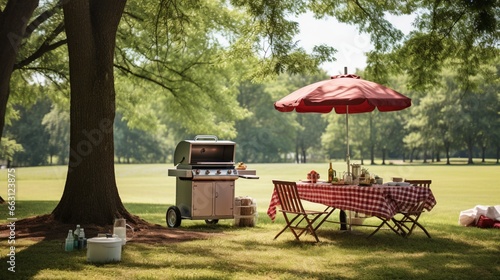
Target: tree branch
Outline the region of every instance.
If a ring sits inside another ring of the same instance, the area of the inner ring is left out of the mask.
[[[371,14],[364,8],[358,0],[354,0],[355,4],[359,7],[364,14],[369,18],[370,22],[373,22],[377,25],[391,37],[395,40],[397,40],[397,38],[387,29],[381,24],[380,24],[378,20],[373,18]]]
[[[29,70],[36,71],[47,77],[52,81],[55,83],[58,83],[48,75],[44,72],[52,72],[60,76],[64,79],[69,81],[68,77],[63,73],[56,69],[49,68],[45,67],[26,67],[22,69],[25,70]]]
[[[43,23],[56,13],[62,6],[62,0],[59,0],[57,4],[50,9],[45,11],[42,13],[27,26],[26,31],[24,35],[24,39],[30,37],[34,30],[35,30]]]
[[[134,72],[133,71],[122,66],[117,64],[114,64],[114,68],[115,67],[123,72],[145,80],[148,81],[149,81],[173,93],[174,91],[174,90],[161,82],[147,76]]]
[[[53,50],[67,43],[67,39],[65,39],[50,45],[45,42],[41,45],[39,49],[31,55],[18,63],[15,64],[13,68],[14,70],[23,68],[24,67],[39,58],[44,54]]]

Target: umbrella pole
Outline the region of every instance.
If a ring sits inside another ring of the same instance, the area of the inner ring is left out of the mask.
[[[346,105],[346,135],[347,151],[346,156],[347,170],[347,174],[348,176],[352,176],[352,174],[350,174],[350,165],[349,144],[349,135],[348,130],[349,132],[348,125],[348,105]],[[344,210],[340,210],[339,218],[341,223],[341,230],[351,230],[351,219],[347,224],[347,216]],[[346,226],[349,225],[349,227]]]
[[[348,113],[349,115],[348,109],[348,105],[346,105],[346,134],[347,152],[346,157],[347,169],[347,173],[350,174],[350,160],[349,143],[349,137],[348,118]],[[344,67],[344,74],[346,75],[348,74],[348,70],[347,67]],[[352,177],[352,174],[351,175]]]
[[[348,118],[348,114],[349,116],[348,109],[348,105],[346,105],[346,134],[347,152],[346,157],[347,169],[347,173],[350,174],[350,160],[349,143],[349,135]]]

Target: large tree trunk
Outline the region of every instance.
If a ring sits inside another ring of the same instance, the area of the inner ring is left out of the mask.
[[[9,0],[4,10],[0,12],[0,135],[2,134],[5,123],[6,108],[9,96],[9,86],[12,73],[18,51],[25,34],[28,21],[31,17],[33,12],[38,5],[39,1],[37,0]]]
[[[114,0],[102,1],[98,0],[80,1],[66,1],[63,7],[68,44],[70,67],[71,99],[70,110],[71,123],[70,136],[70,152],[67,177],[64,191],[61,200],[53,212],[54,218],[59,221],[66,223],[73,223],[107,225],[111,224],[114,218],[119,217],[131,218],[121,202],[116,185],[114,167],[114,156],[113,125],[115,114],[115,96],[113,66],[113,59],[116,31],[125,6],[126,0]]]
[[[467,144],[468,156],[468,164],[474,164],[473,159],[473,146],[474,148],[472,141],[473,140],[468,139],[466,143]]]
[[[373,165],[375,164],[374,158],[376,157],[374,157],[375,151],[375,144],[374,146],[373,141],[371,145],[370,143],[370,164]]]
[[[496,161],[497,164],[500,163],[500,146],[497,146],[497,151],[496,155],[497,153],[496,158],[497,158]]]
[[[486,147],[487,146],[481,146],[481,158],[482,158],[481,162],[484,163],[485,163]]]
[[[450,145],[446,144],[445,145],[445,151],[447,160],[446,163],[448,165],[450,165]]]

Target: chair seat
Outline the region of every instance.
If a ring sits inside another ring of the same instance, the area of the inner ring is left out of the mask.
[[[304,210],[304,214],[305,213],[308,215],[324,214],[328,214],[330,212],[326,211],[320,211],[308,210]],[[301,212],[289,211],[283,210],[281,209],[278,211],[283,212],[284,212],[296,214],[301,214]]]

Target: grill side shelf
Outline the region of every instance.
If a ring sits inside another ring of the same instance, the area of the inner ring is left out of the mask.
[[[193,175],[192,174],[191,170],[175,169],[168,169],[168,176],[178,177],[183,178],[192,178]]]
[[[256,170],[252,170],[244,169],[246,170],[237,169],[238,174],[240,178],[249,179],[259,179],[259,176],[256,175]]]

